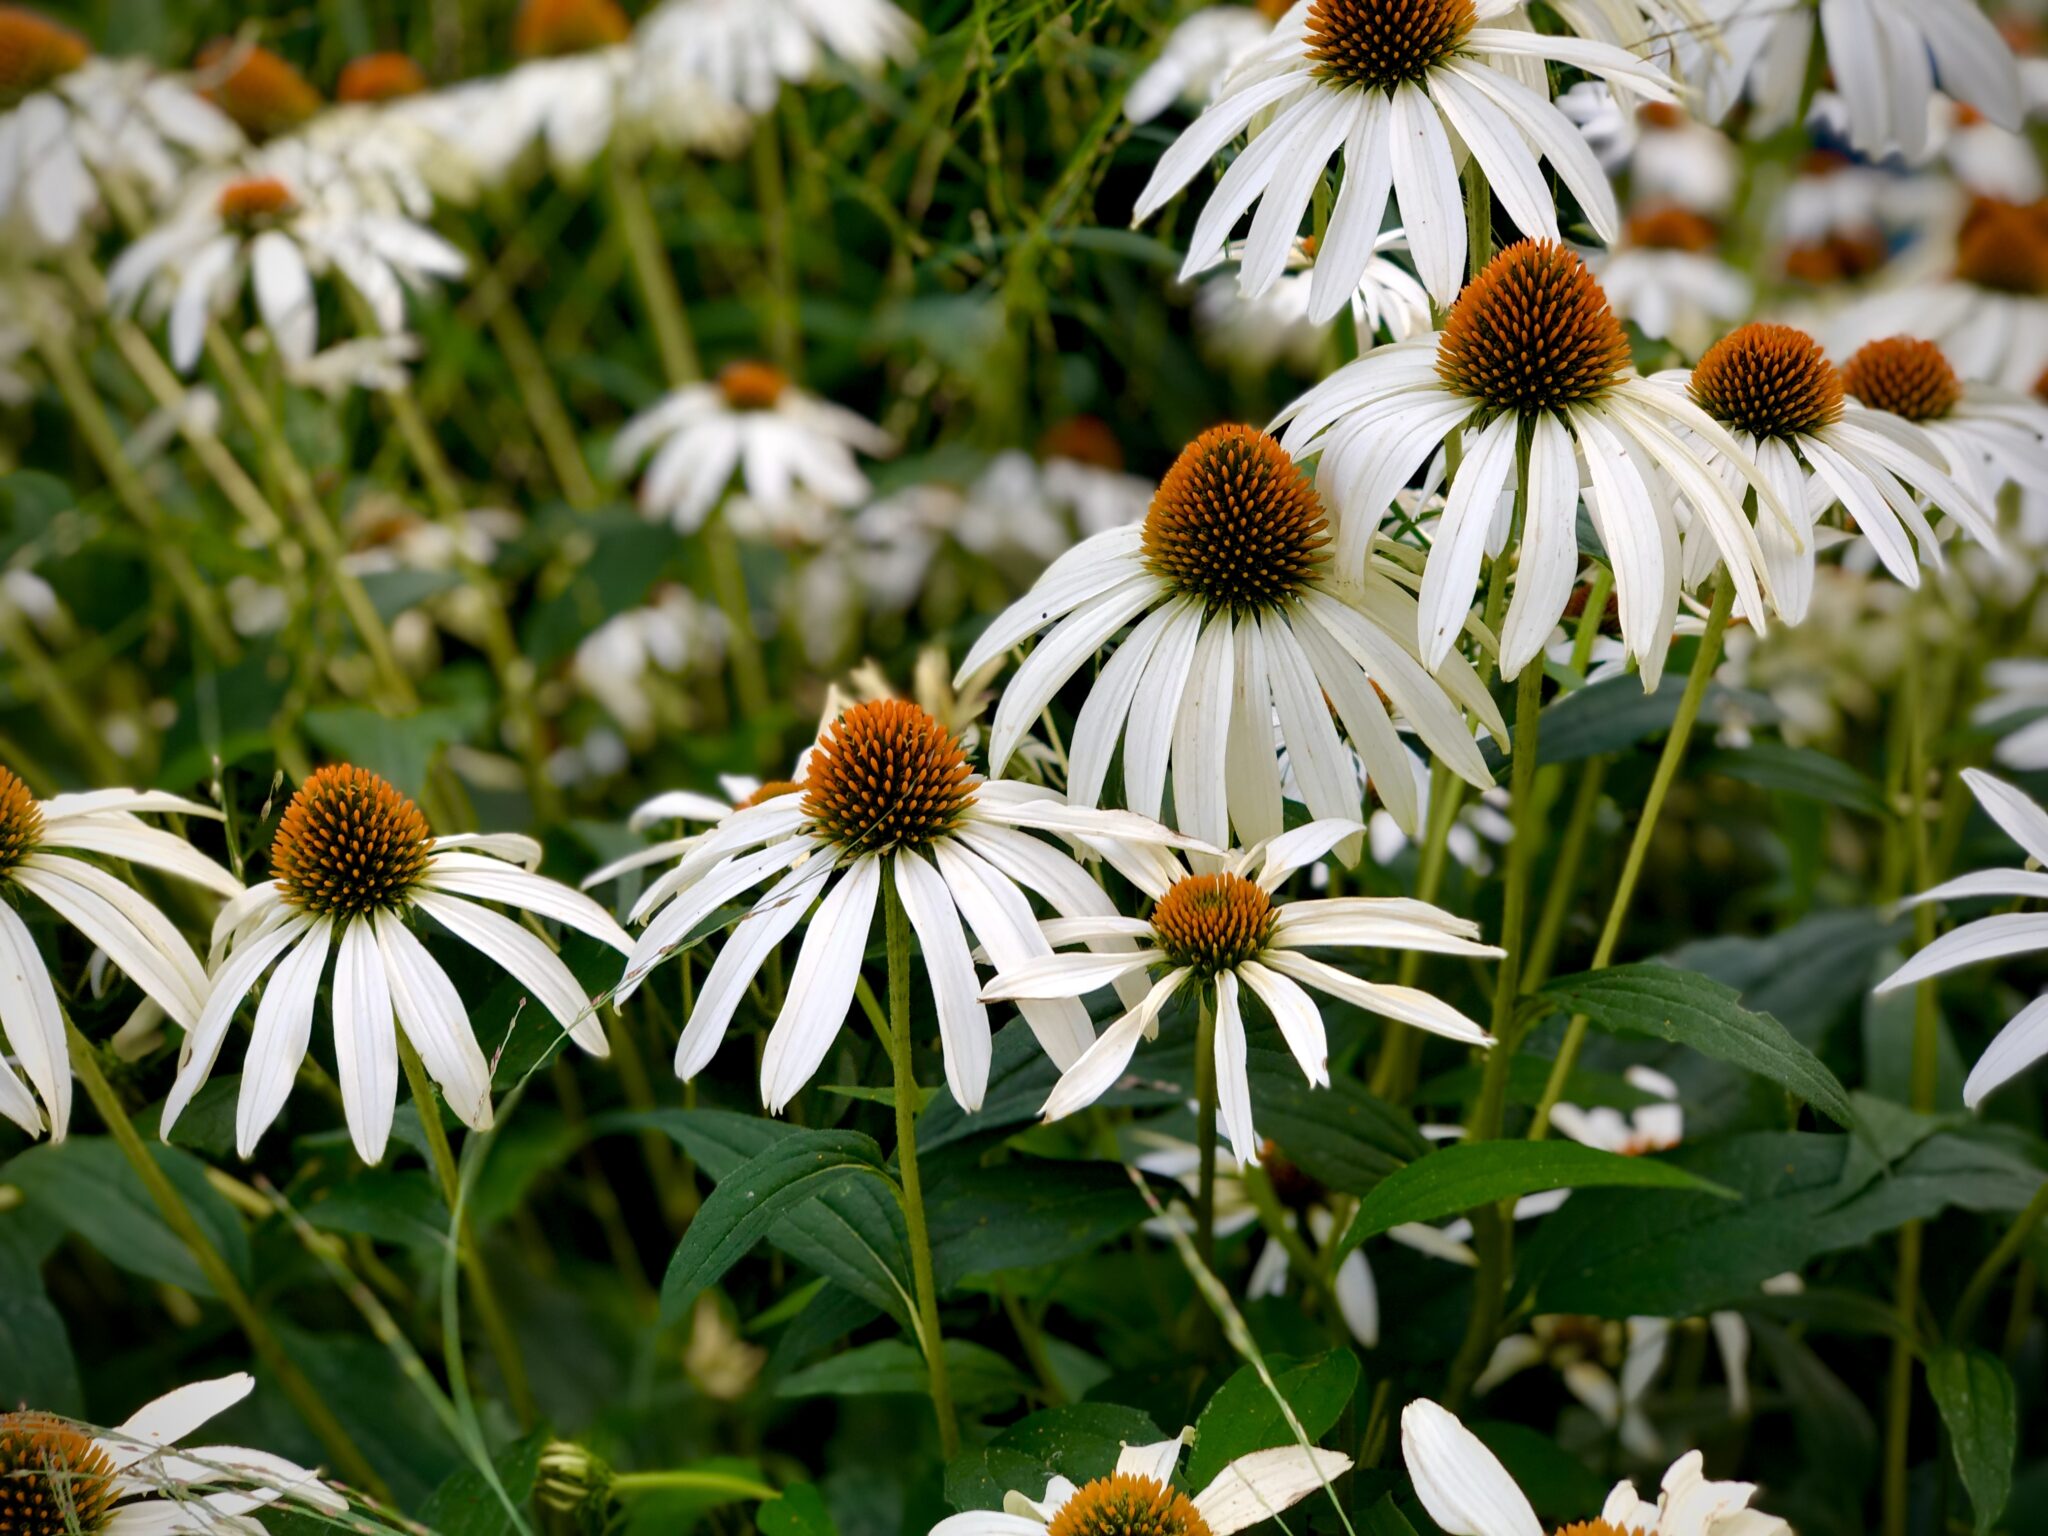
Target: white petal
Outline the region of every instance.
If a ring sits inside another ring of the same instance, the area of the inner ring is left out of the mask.
[[[2033,859],[2048,865],[2048,812],[2019,790],[1984,770],[1971,768],[1964,770],[1964,778],[1981,806]]]
[[[1112,589],[1143,569],[1136,560],[1143,529],[1137,526],[1106,530],[1074,547],[1041,573],[1029,591],[987,626],[955,672],[956,688],[992,660],[1090,600]]]
[[[1185,692],[1174,727],[1172,749],[1176,824],[1184,833],[1222,847],[1230,839],[1225,789],[1225,756],[1234,673],[1232,646],[1233,624],[1228,612],[1212,616],[1198,641]]]
[[[1046,955],[1000,971],[980,992],[988,1000],[1077,997],[1110,985],[1130,972],[1141,970],[1163,958],[1163,953],[1155,948],[1131,952],[1103,954],[1087,953]]]
[[[245,1159],[251,1156],[260,1137],[281,1111],[307,1052],[315,1004],[331,941],[331,919],[323,917],[315,921],[278,966],[258,1005],[239,1090],[236,1123],[237,1152]]]
[[[1976,1109],[1987,1095],[2048,1054],[2048,995],[2044,995],[2023,1009],[2009,1021],[1975,1064],[1965,1084],[1964,1101],[1969,1108]]]
[[[370,923],[360,918],[344,924],[338,948],[333,986],[333,1036],[344,1109],[353,1144],[365,1164],[377,1165],[385,1149],[396,1105],[398,1062],[392,1005],[383,962]]]
[[[2048,912],[2001,914],[1966,923],[1937,938],[1876,986],[1875,991],[1881,995],[1954,969],[1992,959],[2048,949]]]
[[[29,929],[11,906],[0,900],[0,1027],[14,1056],[47,1105],[52,1141],[62,1141],[67,1133],[71,1101],[71,1076],[66,1030],[51,979]],[[33,1136],[41,1133],[43,1116],[13,1073],[0,1059],[0,1111]]]
[[[706,977],[677,1044],[673,1067],[678,1078],[688,1081],[706,1066],[721,1044],[732,1017],[766,958],[809,912],[825,879],[835,870],[829,859],[813,859],[788,872],[733,929]]]
[[[596,1056],[608,1056],[609,1048],[590,998],[564,962],[543,941],[522,926],[479,905],[424,887],[415,892],[416,906],[502,968],[530,992],[581,1048]]]
[[[213,979],[211,989],[196,1025],[188,1031],[180,1052],[178,1075],[166,1098],[160,1117],[161,1134],[166,1138],[179,1116],[210,1073],[239,1005],[266,968],[311,926],[313,919],[295,910],[279,922],[237,946]]]
[[[1121,1447],[1114,1469],[1116,1474],[1146,1478],[1163,1485],[1170,1483],[1181,1452],[1189,1437],[1185,1434],[1172,1440],[1134,1446],[1126,1445]]]
[[[1451,1413],[1427,1398],[1410,1401],[1402,1413],[1402,1452],[1418,1497],[1434,1522],[1449,1536],[1544,1536],[1529,1501],[1493,1454]]]
[[[432,1080],[440,1086],[449,1106],[462,1123],[474,1130],[488,1130],[492,1123],[490,1068],[474,1035],[460,997],[449,978],[398,916],[384,911],[373,918],[391,998],[398,1022]],[[421,1105],[421,1114],[436,1113],[434,1106]]]
[[[891,870],[899,897],[920,944],[935,1003],[948,1086],[960,1108],[972,1113],[979,1110],[987,1084],[992,1048],[989,1016],[979,997],[980,986],[954,901],[943,879],[915,852],[904,848],[895,854]]]
[[[783,1006],[764,1046],[760,1074],[763,1103],[770,1113],[778,1115],[815,1072],[837,1036],[852,1001],[880,887],[881,860],[869,854],[855,860],[822,901],[806,935]]]
[[[1494,1039],[1478,1024],[1429,993],[1410,987],[1368,982],[1308,956],[1285,950],[1272,950],[1265,957],[1265,963],[1274,970],[1366,1010],[1470,1045],[1490,1046]]]
[[[1423,579],[1419,604],[1419,642],[1425,664],[1434,670],[1463,633],[1474,603],[1488,531],[1502,495],[1516,469],[1517,414],[1505,411],[1467,443],[1433,540]]]
[[[12,878],[80,930],[174,1019],[189,1030],[198,1022],[205,987],[203,970],[178,931],[149,902],[104,871],[77,860],[45,854],[33,854],[14,869]]]
[[[315,353],[318,342],[318,313],[311,280],[303,254],[293,240],[279,230],[266,230],[256,236],[250,247],[253,286],[260,315],[285,361],[303,363]]]
[[[1107,641],[1161,595],[1162,583],[1148,573],[1133,577],[1081,605],[1042,638],[1002,694],[990,731],[989,760],[991,773],[999,773],[1056,692]]]
[[[1579,487],[1576,454],[1568,431],[1555,415],[1545,412],[1536,417],[1530,446],[1527,499],[1513,594],[1501,636],[1501,676],[1518,677],[1521,668],[1537,658],[1568,601],[1578,568],[1577,511]]]
[[[1058,1120],[1092,1104],[1115,1085],[1127,1067],[1137,1043],[1169,999],[1191,973],[1183,968],[1171,972],[1154,985],[1143,1003],[1114,1021],[1077,1060],[1065,1069],[1041,1109],[1041,1117],[1047,1122]]]
[[[428,888],[519,908],[553,920],[596,939],[623,954],[631,953],[633,941],[606,910],[593,900],[559,882],[516,867],[483,868],[466,860],[451,866],[446,855],[431,859],[423,884]]]
[[[1253,1122],[1248,1075],[1246,1037],[1239,997],[1239,984],[1235,973],[1224,971],[1215,976],[1215,1020],[1214,1061],[1219,1097],[1218,1112],[1239,1168],[1258,1161],[1259,1140]]]
[[[1339,1451],[1303,1448],[1297,1445],[1252,1452],[1228,1464],[1212,1483],[1192,1500],[1214,1536],[1228,1536],[1273,1517],[1350,1470],[1352,1459]]]
[[[943,839],[932,846],[937,865],[957,907],[997,970],[1013,969],[1050,952],[1026,898],[1015,882],[961,840]],[[1074,999],[1020,1002],[1019,1009],[1042,1049],[1062,1071],[1073,1064],[1095,1039],[1087,1009]]]
[[[1362,811],[1360,787],[1354,765],[1339,736],[1326,699],[1307,654],[1284,614],[1247,621],[1244,627],[1261,633],[1274,699],[1294,774],[1312,816],[1326,822],[1333,819],[1358,822]],[[1356,858],[1356,843],[1346,853],[1346,863]],[[1362,823],[1352,835],[1363,834]]]
[[[1389,129],[1393,183],[1401,217],[1420,279],[1438,305],[1447,308],[1459,290],[1467,257],[1464,200],[1449,142],[1434,105],[1416,85],[1405,81],[1393,92]]]
[[[1314,1086],[1327,1087],[1330,1081],[1326,1032],[1317,1007],[1307,993],[1290,979],[1256,962],[1243,962],[1237,974],[1269,1010],[1308,1081]]]

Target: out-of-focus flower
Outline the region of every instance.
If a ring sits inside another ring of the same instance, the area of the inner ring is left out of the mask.
[[[727,1312],[726,1305],[716,1291],[701,1292],[691,1313],[691,1327],[683,1361],[684,1370],[692,1384],[714,1401],[731,1402],[744,1397],[759,1377],[769,1352],[746,1341]]]
[[[195,60],[194,77],[203,94],[252,138],[261,141],[290,132],[312,119],[325,105],[319,93],[292,64],[270,50],[245,39],[218,38],[203,47]]]
[[[1998,763],[2021,772],[2048,770],[2048,661],[2025,659],[2000,659],[1987,666],[1984,679],[1992,694],[1976,706],[1971,717],[1978,724],[1996,727],[1997,723],[2016,718],[2019,723],[2004,735],[1993,752]]]
[[[916,59],[921,34],[916,24],[889,0],[665,0],[643,19],[636,41],[644,71],[677,72],[703,82],[717,97],[759,115],[772,110],[784,84],[804,84],[820,78],[835,64],[858,73],[875,74],[889,63],[908,64]]]
[[[1682,208],[1667,206],[1631,214],[1620,245],[1610,254],[1594,257],[1594,269],[1617,315],[1653,339],[1667,340],[1686,357],[1698,357],[1727,326],[1748,314],[1753,292],[1747,278],[1717,255],[1718,232],[1710,220]]]
[[[1970,106],[1938,96],[1935,107],[1942,130],[1938,149],[1959,182],[1971,193],[2014,203],[2030,203],[2048,194],[2038,152],[2025,134],[1992,122]]]
[[[2006,484],[2016,482],[2035,492],[2048,491],[2048,406],[2034,397],[1959,379],[1936,344],[1903,334],[1871,341],[1851,356],[1842,368],[1843,388],[1865,406],[1915,424],[1938,448],[1949,474],[1987,509]]]
[[[1124,116],[1135,125],[1149,122],[1177,103],[1189,107],[1205,106],[1234,65],[1253,51],[1271,35],[1275,22],[1287,9],[1286,0],[1263,0],[1260,5],[1215,4],[1193,12],[1176,24],[1153,60],[1131,83],[1124,98]]]
[[[1234,365],[1261,371],[1283,360],[1297,372],[1313,373],[1324,363],[1331,322],[1310,318],[1310,296],[1314,280],[1314,240],[1297,240],[1286,271],[1263,293],[1248,297],[1232,275],[1211,277],[1197,289],[1194,308],[1197,328],[1209,353]],[[1351,310],[1357,347],[1362,352],[1377,344],[1382,328],[1396,342],[1429,328],[1430,298],[1414,275],[1390,256],[1408,250],[1405,232],[1393,228],[1379,233],[1352,300]],[[1234,260],[1242,259],[1243,246],[1233,246],[1228,254]]]
[[[663,586],[646,605],[613,615],[579,641],[569,668],[576,683],[615,719],[633,744],[648,745],[658,724],[665,716],[687,724],[665,699],[666,680],[682,678],[715,666],[724,652],[724,618],[678,586]]]

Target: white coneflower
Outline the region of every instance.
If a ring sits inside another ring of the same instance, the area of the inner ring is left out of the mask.
[[[1277,20],[1288,9],[1288,0],[1261,0],[1260,5],[1214,4],[1195,11],[1176,23],[1151,63],[1130,83],[1124,98],[1124,114],[1130,122],[1141,125],[1149,122],[1177,103],[1192,107],[1206,106],[1218,85],[1227,78],[1233,67],[1268,39]]]
[[[852,508],[870,493],[870,484],[854,458],[856,451],[880,458],[895,451],[894,439],[864,418],[796,387],[782,371],[764,363],[745,361],[725,365],[715,382],[682,385],[630,420],[611,444],[613,474],[625,477],[647,460],[638,495],[642,510],[686,533],[699,528],[736,478],[751,511],[768,528],[814,529],[817,510]]]
[[[466,272],[466,258],[448,242],[394,207],[371,206],[361,185],[336,162],[294,141],[250,162],[247,175],[202,181],[168,219],[124,249],[108,271],[107,303],[119,313],[144,299],[168,309],[171,361],[188,372],[198,360],[208,325],[234,305],[246,281],[252,285],[258,313],[286,365],[303,368],[313,362],[320,340],[315,278],[336,272],[359,294],[386,335],[403,330],[407,292],[425,292]]]
[[[1738,328],[1709,349],[1689,375],[1677,371],[1658,378],[1674,387],[1683,381],[1693,401],[1733,438],[1736,468],[1753,467],[1805,526],[1810,513],[1841,502],[1888,570],[1908,587],[1919,585],[1919,561],[1941,562],[1939,542],[1918,502],[1924,496],[1991,548],[1998,545],[1991,512],[1943,469],[1942,451],[1918,426],[1892,415],[1845,400],[1841,378],[1812,337],[1794,327],[1758,322]],[[1801,620],[1811,597],[1817,540],[1794,540],[1776,519],[1758,520],[1776,608],[1790,623]],[[1717,459],[1729,459],[1726,445],[1712,445]]]
[[[1415,826],[1413,780],[1381,690],[1437,755],[1475,786],[1492,782],[1458,704],[1503,738],[1506,729],[1475,673],[1458,658],[1433,679],[1414,655],[1414,601],[1385,571],[1362,564],[1340,582],[1327,557],[1327,521],[1315,489],[1278,441],[1250,426],[1213,427],[1188,446],[1162,480],[1143,524],[1087,539],[1047,569],[1033,589],[986,628],[960,667],[965,676],[1041,629],[1048,629],[1001,696],[992,727],[990,762],[998,773],[1053,695],[1127,624],[1134,624],[1096,679],[1074,729],[1068,796],[1078,804],[1098,804],[1119,739],[1123,740],[1123,804],[1149,817],[1160,814],[1170,759],[1180,830],[1220,846],[1234,824],[1246,843],[1270,837],[1283,826],[1279,748],[1284,745],[1312,814],[1362,819],[1359,781],[1345,736],[1403,825]]]
[[[929,1536],[1043,1536],[1054,1530],[1062,1536],[1228,1536],[1272,1518],[1350,1470],[1351,1457],[1339,1452],[1293,1445],[1248,1453],[1227,1463],[1206,1488],[1189,1497],[1171,1483],[1181,1449],[1193,1436],[1186,1431],[1168,1442],[1121,1448],[1113,1472],[1078,1485],[1056,1474],[1038,1500],[1015,1490],[1005,1493],[1002,1511],[969,1511],[946,1518],[933,1527]]]
[[[175,189],[190,164],[218,161],[234,154],[245,142],[234,123],[177,77],[161,73],[145,60],[110,60],[94,55],[83,37],[25,7],[0,4],[0,220],[21,212],[35,235],[50,246],[68,245],[102,205],[102,177],[162,200]]]
[[[769,1035],[761,1062],[761,1096],[770,1113],[779,1113],[822,1064],[848,1012],[884,880],[889,882],[919,938],[934,995],[949,1089],[965,1110],[980,1107],[993,1046],[963,920],[996,966],[1015,966],[1051,953],[1024,892],[1035,892],[1063,916],[1107,920],[1115,915],[1109,899],[1064,849],[1029,835],[1026,829],[1165,842],[1187,841],[1139,816],[1064,805],[1038,786],[987,780],[973,774],[956,737],[918,705],[891,698],[850,706],[821,735],[799,783],[763,786],[755,801],[723,819],[642,895],[632,916],[648,918],[616,993],[621,1002],[712,913],[771,879],[775,882],[736,926],[707,975],[677,1047],[676,1073],[688,1080],[711,1059],[754,975],[783,938],[812,916],[783,1007]],[[1086,1010],[1072,1000],[1028,1005],[1021,1011],[1044,1049],[1062,1068],[1080,1058],[1094,1039]]]
[[[647,70],[677,70],[706,83],[710,91],[759,115],[773,110],[784,83],[803,84],[826,75],[833,64],[863,74],[879,73],[889,63],[908,64],[916,60],[921,33],[916,23],[889,0],[664,0],[643,21],[635,42]]]
[[[263,1533],[262,1510],[308,1505],[330,1517],[347,1515],[349,1502],[312,1471],[266,1451],[236,1446],[184,1446],[177,1443],[205,1422],[248,1398],[256,1384],[248,1373],[235,1374],[178,1388],[141,1407],[117,1428],[97,1433],[52,1414],[31,1410],[0,1413],[0,1502],[9,1530],[27,1536],[219,1536],[226,1532]]]
[[[1296,242],[1283,275],[1259,296],[1246,296],[1233,276],[1216,276],[1203,283],[1195,299],[1195,320],[1207,346],[1233,365],[1262,369],[1284,359],[1299,371],[1314,373],[1325,360],[1330,324],[1310,317],[1310,299],[1317,242],[1309,237]],[[1397,228],[1380,232],[1350,304],[1354,338],[1361,353],[1377,344],[1382,329],[1397,342],[1430,328],[1432,303],[1417,278],[1391,255],[1408,250],[1404,232]],[[1229,256],[1240,259],[1243,247],[1233,245]]]
[[[1941,465],[1981,508],[1990,509],[2006,484],[2016,482],[2032,491],[2048,490],[2048,407],[2035,396],[1960,379],[1937,344],[1905,335],[1872,340],[1856,351],[1842,367],[1843,388],[1864,406],[1914,424],[1939,449]]]
[[[318,769],[298,788],[281,819],[271,851],[272,878],[239,893],[216,920],[213,939],[214,976],[204,1011],[186,1038],[160,1123],[165,1137],[210,1073],[243,997],[275,965],[258,1007],[239,1092],[235,1140],[244,1158],[281,1111],[305,1056],[329,950],[336,950],[331,1019],[344,1112],[353,1142],[366,1163],[382,1159],[396,1105],[398,1054],[394,1019],[463,1124],[481,1130],[491,1125],[491,1071],[453,983],[407,925],[411,914],[423,913],[512,975],[585,1051],[602,1056],[609,1050],[587,993],[557,954],[528,929],[481,904],[498,903],[554,920],[626,953],[632,944],[616,922],[588,897],[533,872],[540,846],[525,836],[472,834],[435,838],[414,803],[376,774],[345,764]]]
[[[1749,313],[1753,295],[1749,279],[1717,254],[1719,232],[1711,220],[1677,206],[1664,206],[1631,214],[1621,242],[1611,253],[1593,258],[1594,269],[1617,317],[1632,323],[1650,339],[1667,340],[1685,357],[1697,358],[1727,326]]]
[[[1929,107],[1936,85],[2005,126],[2017,128],[2022,120],[2019,81],[2012,52],[1974,0],[1824,0],[1818,7],[1786,6],[1778,0],[1699,0],[1712,28],[1680,42],[1681,74],[1702,92],[1705,116],[1718,123],[1746,93],[1753,105],[1750,130],[1761,137],[1789,125],[1801,102],[1816,25],[1846,113],[1849,136],[1856,149],[1875,158],[1896,151],[1912,161],[1922,158],[1929,144]]]
[[[1544,1530],[1526,1496],[1492,1451],[1450,1412],[1429,1399],[1415,1399],[1404,1408],[1401,1419],[1403,1456],[1423,1507],[1447,1536],[1542,1536]],[[1616,1483],[1598,1519],[1571,1527],[1580,1536],[1792,1536],[1786,1521],[1746,1507],[1757,1490],[1750,1484],[1706,1480],[1701,1452],[1694,1450],[1677,1459],[1664,1474],[1657,1502],[1642,1500],[1629,1481]]]
[[[1239,274],[1246,293],[1260,293],[1279,277],[1330,156],[1342,151],[1345,172],[1318,255],[1309,313],[1326,320],[1345,308],[1371,253],[1391,193],[1425,287],[1441,305],[1451,302],[1465,269],[1467,225],[1453,139],[1478,159],[1501,210],[1526,234],[1557,240],[1556,207],[1538,160],[1547,160],[1581,205],[1601,240],[1612,241],[1620,225],[1612,188],[1576,126],[1549,101],[1543,66],[1552,61],[1584,70],[1650,99],[1672,101],[1672,83],[1661,71],[1608,42],[1538,33],[1527,27],[1517,0],[1300,0],[1279,23],[1271,40],[1234,70],[1222,94],[1162,157],[1135,208],[1139,222],[1160,208],[1256,119],[1262,125],[1222,178],[1195,225],[1182,277],[1213,265],[1241,215],[1259,200]],[[1523,79],[1526,72],[1545,82],[1540,92]]]
[[[1984,683],[1991,693],[1972,710],[1972,722],[2002,735],[1993,755],[1999,764],[2023,772],[2048,770],[2048,660],[2012,658],[1994,661],[1985,668]]]
[[[149,899],[89,859],[106,858],[161,871],[230,897],[240,890],[234,876],[169,832],[146,825],[137,814],[170,814],[221,820],[219,810],[163,792],[114,789],[65,794],[38,802],[17,775],[0,765],[0,1026],[15,1061],[43,1102],[41,1110],[5,1058],[0,1056],[0,1112],[33,1136],[47,1126],[53,1141],[65,1138],[71,1103],[71,1079],[64,1021],[50,974],[27,925],[4,896],[11,890],[32,896],[85,936],[172,1018],[188,1029],[198,1023],[208,990],[206,971],[180,932]]]
[[[2048,875],[2038,867],[2048,865],[2048,812],[2017,788],[1979,769],[1966,769],[1963,776],[1982,809],[2018,844],[2035,868],[1985,870],[1959,876],[1912,898],[1908,904],[1987,897],[2041,900],[2048,897]],[[1970,964],[2048,949],[2048,911],[2014,911],[1981,918],[1963,924],[1932,941],[1875,988],[1879,996]],[[2048,994],[2042,994],[2009,1021],[1973,1067],[1964,1085],[1964,1103],[1974,1110],[1985,1097],[2048,1054]]]
[[[1471,1045],[1489,1046],[1493,1039],[1482,1027],[1433,995],[1410,987],[1366,981],[1304,952],[1309,949],[1358,948],[1423,951],[1495,959],[1504,952],[1479,942],[1477,925],[1419,901],[1349,897],[1276,904],[1274,894],[1289,876],[1365,830],[1356,821],[1316,821],[1228,857],[1216,874],[1192,874],[1163,848],[1128,846],[1081,833],[1155,903],[1150,918],[1084,918],[1047,924],[1048,937],[1061,944],[1135,939],[1140,947],[1129,953],[1057,954],[1019,966],[1004,965],[982,994],[986,999],[1074,999],[1160,966],[1163,972],[1141,1001],[1109,1026],[1082,1057],[1066,1067],[1042,1109],[1047,1120],[1062,1118],[1093,1103],[1122,1077],[1141,1037],[1155,1034],[1160,1012],[1183,987],[1193,986],[1213,1010],[1220,1115],[1238,1163],[1256,1162],[1259,1139],[1252,1123],[1241,988],[1265,1005],[1311,1085],[1328,1086],[1327,1043],[1321,1015],[1306,986],[1367,1011]]]
[[[1661,468],[1691,501],[1732,575],[1739,611],[1761,628],[1763,552],[1740,499],[1702,457],[1701,447],[1716,450],[1760,486],[1764,519],[1789,517],[1726,432],[1680,391],[1636,374],[1624,331],[1584,262],[1561,245],[1528,240],[1502,250],[1459,296],[1440,331],[1382,348],[1347,366],[1287,408],[1284,441],[1299,455],[1319,454],[1315,479],[1341,510],[1336,568],[1356,571],[1394,496],[1454,432],[1464,431],[1463,454],[1434,533],[1420,593],[1420,646],[1429,666],[1444,666],[1466,625],[1485,553],[1501,551],[1508,528],[1498,513],[1509,491],[1524,499],[1514,590],[1500,637],[1500,673],[1511,678],[1538,656],[1565,608],[1580,569],[1577,524],[1581,456],[1592,481],[1586,505],[1614,569],[1622,633],[1650,688],[1658,682],[1678,603],[1677,511],[1649,468]]]

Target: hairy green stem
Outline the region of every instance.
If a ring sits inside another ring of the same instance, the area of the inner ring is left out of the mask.
[[[1638,816],[1630,844],[1589,969],[1603,970],[1611,963],[1667,795],[1683,760],[1709,684],[1719,660],[1735,597],[1733,580],[1722,572],[1676,715],[1662,750],[1647,797]],[[1573,1016],[1536,1108],[1528,1138],[1539,1141],[1547,1135],[1550,1119],[1583,1044],[1589,1020],[1581,1014]]]
[[[892,859],[882,872],[891,1028],[889,1047],[893,1070],[898,1172],[901,1183],[903,1207],[911,1248],[921,1336],[943,1456],[949,1463],[959,1451],[959,1434],[938,1312],[936,1282],[916,1148],[916,1119],[920,1097],[914,1065],[910,996],[911,967],[909,922],[895,885],[896,871]]]

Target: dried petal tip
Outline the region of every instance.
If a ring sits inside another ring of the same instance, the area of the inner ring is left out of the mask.
[[[107,1527],[115,1495],[114,1470],[108,1454],[80,1429],[53,1415],[30,1411],[0,1413],[0,1531],[10,1536],[96,1536]]]
[[[429,83],[421,67],[407,55],[397,52],[383,52],[357,57],[344,66],[337,80],[335,92],[337,101],[357,103],[377,103],[424,94],[429,88]]]
[[[288,61],[261,46],[223,38],[209,43],[199,53],[196,63],[203,94],[253,138],[263,139],[283,134],[303,124],[322,108],[321,96]]]
[[[91,53],[90,45],[77,33],[27,8],[0,4],[0,111],[11,107],[83,64]]]
[[[622,44],[631,34],[632,22],[615,0],[525,0],[514,23],[513,47],[516,53],[525,58],[556,57]]]
[[[1963,397],[1963,386],[1939,347],[1931,342],[1903,335],[1868,342],[1852,356],[1842,371],[1843,388],[1866,406],[1919,423],[1948,415]]]
[[[1438,374],[1449,387],[1496,410],[1524,412],[1551,409],[1597,397],[1619,379],[1631,356],[1627,338],[1597,281],[1575,253],[1555,242],[1526,240],[1503,249],[1463,290],[1446,319],[1438,354]]]
[[[727,405],[734,410],[766,410],[774,408],[790,385],[789,377],[781,370],[769,364],[751,360],[738,360],[724,366],[718,374],[717,385]]]
[[[398,908],[426,870],[431,838],[426,820],[412,801],[375,773],[347,765],[334,765],[315,770],[295,793],[281,820],[271,850],[271,869],[285,901],[320,915],[341,917]]]
[[[1086,1482],[1068,1498],[1048,1528],[1048,1536],[1211,1536],[1211,1529],[1191,1500],[1173,1488],[1149,1477],[1119,1473]]]
[[[1141,537],[1144,556],[1152,570],[1212,607],[1244,612],[1273,608],[1308,583],[1325,561],[1329,526],[1315,489],[1277,439],[1251,426],[1225,425],[1209,429],[1185,449],[1161,481],[1148,510]]]
[[[35,848],[41,839],[43,820],[39,804],[25,783],[6,766],[0,766],[0,875],[12,869]]]
[[[1330,81],[1391,91],[1404,82],[1420,80],[1431,68],[1460,47],[1476,22],[1474,0],[1315,0],[1306,17],[1305,44],[1319,74]]]
[[[1841,416],[1843,383],[1816,340],[1798,328],[1758,321],[1736,329],[1709,348],[1691,374],[1690,392],[1695,402],[1724,425],[1761,437],[1784,437],[1815,432]]]
[[[1227,971],[1259,955],[1270,936],[1275,916],[1269,895],[1259,884],[1234,873],[1188,876],[1175,882],[1160,899],[1150,919],[1154,931],[1171,964],[1191,967],[1204,977]]]
[[[850,853],[882,853],[929,843],[951,829],[972,800],[971,771],[959,742],[930,714],[911,702],[889,699],[859,704],[847,709],[821,738],[809,762],[803,808],[814,832]]]

